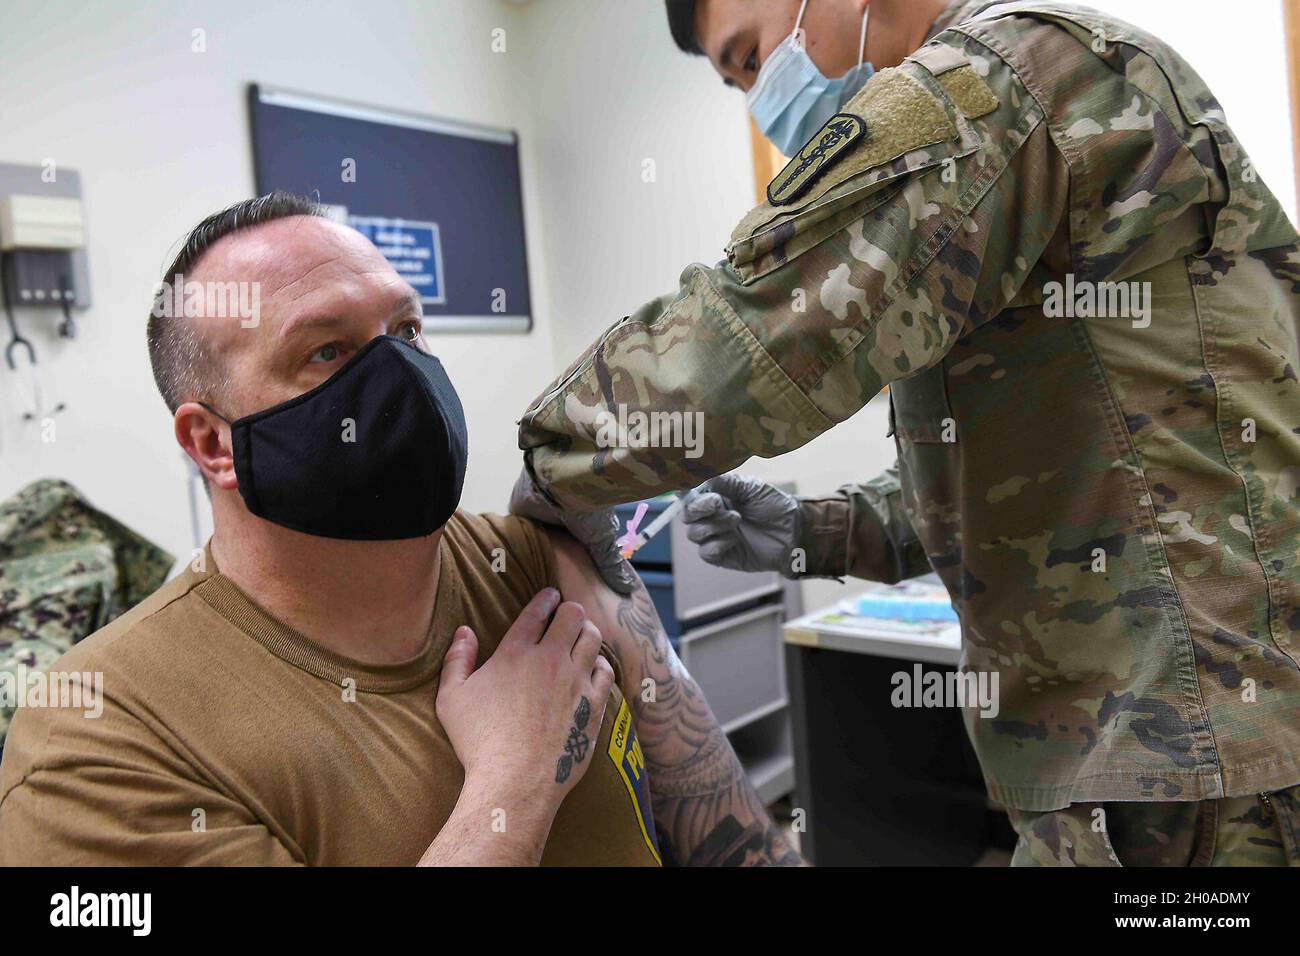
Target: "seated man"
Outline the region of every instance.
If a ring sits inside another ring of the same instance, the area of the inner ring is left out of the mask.
[[[20,709],[0,766],[0,864],[754,864],[798,862],[771,822],[698,689],[673,653],[643,588],[624,598],[608,590],[573,540],[520,518],[457,512],[466,456],[465,422],[456,393],[421,338],[421,300],[363,236],[322,217],[308,200],[276,193],[220,212],[197,226],[166,275],[147,333],[155,377],[174,419],[175,436],[204,474],[213,505],[214,537],[183,574],[55,662],[56,671],[102,674],[102,715],[71,708]]]

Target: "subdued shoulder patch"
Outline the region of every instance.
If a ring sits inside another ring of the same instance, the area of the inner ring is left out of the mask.
[[[992,112],[999,107],[1000,101],[988,85],[978,74],[970,64],[943,73],[938,80],[967,119],[976,119]]]
[[[851,145],[868,134],[867,125],[860,117],[841,112],[833,116],[796,154],[767,187],[768,201],[774,206],[788,205],[805,192],[844,155]]]

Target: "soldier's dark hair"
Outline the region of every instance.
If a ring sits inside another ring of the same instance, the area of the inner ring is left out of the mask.
[[[666,0],[667,13],[671,35],[677,46],[684,52],[694,55],[704,55],[704,51],[700,46],[696,35],[695,20],[698,0]]]
[[[192,400],[219,401],[226,387],[226,373],[213,358],[191,320],[183,316],[159,315],[156,296],[146,325],[150,361],[156,384],[170,412],[174,413],[181,403]],[[226,235],[280,219],[296,216],[325,216],[323,208],[311,198],[277,190],[263,196],[240,201],[206,217],[189,232],[171,265],[164,271],[162,281],[169,287],[192,270],[204,253]]]

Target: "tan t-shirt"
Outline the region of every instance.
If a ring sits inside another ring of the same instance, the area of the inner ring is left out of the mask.
[[[83,864],[229,864],[408,865],[416,863],[446,821],[459,794],[464,773],[434,712],[442,658],[457,625],[470,624],[480,639],[480,660],[486,659],[527,602],[554,579],[550,547],[539,527],[518,518],[457,512],[443,533],[440,578],[430,644],[418,658],[394,666],[369,666],[332,654],[268,615],[208,562],[205,572],[186,571],[121,618],[81,642],[53,666],[57,674],[102,672],[103,714],[81,707],[19,707],[0,767],[0,865]],[[624,697],[617,686],[612,691],[588,772],[562,804],[544,851],[544,865],[655,865],[658,861],[643,765]],[[504,571],[493,571],[493,557],[504,558]]]

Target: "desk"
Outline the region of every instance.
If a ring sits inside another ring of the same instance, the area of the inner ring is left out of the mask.
[[[819,866],[899,865],[972,865],[992,847],[1012,848],[1015,837],[1002,811],[990,807],[976,759],[957,708],[899,708],[892,705],[893,675],[918,662],[935,671],[954,672],[960,660],[960,639],[955,629],[933,638],[857,632],[820,623],[821,611],[785,624],[786,662],[792,708],[796,789],[794,806],[807,812],[800,845],[806,859]]]

